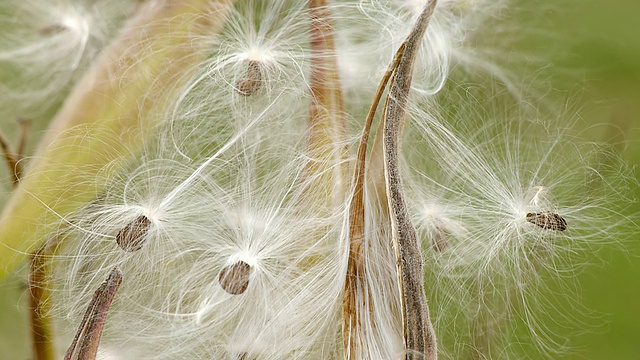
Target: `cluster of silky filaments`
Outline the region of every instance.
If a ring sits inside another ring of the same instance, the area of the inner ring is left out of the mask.
[[[73,333],[96,288],[116,265],[125,276],[111,309],[101,342],[101,352],[116,356],[141,359],[210,358],[250,359],[331,358],[338,354],[339,311],[341,287],[341,223],[345,208],[329,214],[317,210],[316,199],[323,197],[312,184],[318,174],[308,174],[305,138],[309,96],[305,94],[304,72],[308,47],[308,15],[305,8],[290,1],[259,5],[240,1],[220,34],[213,36],[212,53],[192,79],[176,93],[175,102],[155,134],[124,170],[110,177],[102,194],[67,221],[56,261],[55,313],[63,317],[69,334]]]
[[[624,238],[627,220],[620,213],[629,202],[624,195],[628,171],[623,165],[602,163],[599,147],[581,140],[576,130],[577,120],[566,113],[556,112],[557,118],[519,105],[505,85],[486,79],[484,85],[460,90],[454,81],[443,89],[440,108],[417,103],[412,107],[410,132],[406,145],[406,181],[413,210],[414,223],[423,241],[426,257],[426,283],[432,297],[432,307],[439,336],[446,344],[441,354],[449,358],[467,358],[522,357],[534,352],[553,357],[570,346],[568,340],[572,334],[584,331],[577,305],[571,300],[576,286],[571,282],[587,258],[598,246],[615,243]],[[486,90],[487,82],[495,89],[505,89],[501,96]],[[545,290],[550,285],[555,291]],[[615,165],[615,171],[606,171]]]
[[[330,170],[337,163],[310,167],[305,140],[309,100],[309,22],[306,4],[294,1],[237,1],[221,33],[212,37],[211,53],[192,80],[175,93],[175,102],[156,131],[126,169],[112,175],[94,201],[65,221],[59,236],[64,239],[56,260],[54,313],[63,317],[69,334],[73,333],[93,293],[115,265],[121,269],[125,278],[109,313],[100,350],[124,358],[234,358],[241,359],[338,358],[342,348],[340,306],[346,266],[346,202],[329,213],[317,201],[327,194],[313,182],[324,174],[310,174],[308,168]],[[573,266],[571,254],[583,244],[610,238],[615,214],[604,209],[601,195],[586,198],[579,182],[600,174],[585,172],[589,158],[560,125],[521,117],[505,121],[505,112],[494,112],[495,118],[475,108],[472,98],[433,96],[447,87],[451,63],[469,65],[461,49],[470,25],[473,31],[488,10],[503,4],[490,1],[440,1],[417,60],[405,149],[405,186],[426,259],[427,286],[442,357],[487,356],[508,350],[511,315],[519,305],[533,339],[542,340],[532,308],[532,295],[543,272],[559,275]],[[365,119],[364,104],[420,9],[405,2],[337,1],[330,6],[335,20],[337,53],[349,119]],[[396,358],[404,352],[395,263],[384,206],[368,186],[365,259],[370,292],[365,314],[373,310],[361,336],[371,358]],[[501,81],[510,95],[514,90],[501,72],[481,66],[480,70]],[[544,219],[557,221],[552,228]]]
[[[70,86],[87,68],[91,62],[117,32],[119,27],[130,13],[134,11],[135,0],[127,0],[99,2],[87,0],[55,0],[51,1],[33,0],[22,1],[8,0],[0,3],[0,27],[4,33],[0,40],[0,90],[3,115],[29,117],[43,115],[62,100]],[[6,109],[10,109],[11,113],[6,115]]]
[[[416,61],[404,148],[404,183],[414,222],[424,247],[426,289],[439,343],[439,356],[446,358],[520,358],[535,353],[552,358],[571,347],[569,338],[587,328],[580,305],[572,299],[578,289],[572,281],[590,256],[601,246],[618,242],[628,236],[629,219],[620,214],[631,200],[624,195],[629,183],[629,169],[615,161],[608,163],[601,160],[615,158],[615,154],[603,154],[600,145],[580,140],[579,120],[570,109],[558,109],[549,98],[536,98],[548,85],[543,70],[519,80],[516,75],[539,61],[542,54],[532,54],[524,65],[522,53],[506,57],[496,49],[484,48],[470,49],[468,43],[487,44],[483,37],[515,38],[505,30],[506,21],[493,19],[491,30],[475,33],[470,30],[481,30],[481,20],[504,5],[500,2],[472,1],[448,1],[439,3],[427,32],[423,50]],[[369,189],[366,258],[371,294],[366,303],[376,312],[364,326],[372,336],[368,352],[371,358],[397,358],[402,351],[395,337],[401,327],[397,317],[399,302],[389,275],[395,274],[395,256],[384,240],[389,236],[374,186]],[[371,25],[369,32],[351,34],[357,46],[367,48],[374,58],[379,50],[393,42],[399,44],[424,3],[401,2],[373,2],[371,7],[360,7],[368,17],[343,20]],[[356,76],[359,70],[347,57],[346,78],[365,79]],[[363,83],[347,82],[345,86],[361,87]],[[378,42],[368,36],[384,39]],[[503,69],[502,64],[514,65]]]
[[[269,139],[261,130],[224,133],[213,127],[208,137],[214,152],[228,145],[223,152],[211,155],[208,169],[200,171],[178,159],[165,157],[147,159],[121,179],[115,179],[105,194],[88,207],[65,242],[64,253],[74,254],[65,261],[62,295],[70,322],[75,324],[92,295],[94,289],[115,265],[122,269],[125,279],[109,317],[102,342],[104,349],[120,349],[124,357],[151,358],[198,358],[209,356],[216,358],[281,358],[327,353],[336,349],[325,349],[323,344],[335,344],[336,306],[339,291],[326,293],[337,284],[338,256],[336,220],[318,218],[306,201],[307,194],[297,191],[303,170],[300,156],[285,146],[276,145],[284,138]],[[131,252],[124,251],[114,240],[120,231],[142,214],[149,220],[150,225],[141,249]],[[243,290],[225,289],[220,276],[224,268],[241,262],[249,266],[248,287]],[[212,121],[234,122],[238,120],[223,116]],[[193,183],[186,184],[185,180],[194,175]]]

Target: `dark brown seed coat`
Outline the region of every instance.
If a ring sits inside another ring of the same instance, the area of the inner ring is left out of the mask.
[[[565,219],[559,215],[555,213],[547,212],[540,212],[538,213],[526,213],[526,219],[527,221],[544,229],[550,230],[565,231],[567,228],[567,223]]]
[[[140,250],[144,244],[151,224],[151,222],[145,215],[141,215],[121,229],[116,236],[116,242],[125,252],[132,252]]]
[[[437,252],[442,252],[448,248],[449,244],[449,233],[441,225],[437,225],[432,235],[432,245],[433,249]]]
[[[251,266],[245,262],[241,260],[233,264],[224,267],[220,273],[219,278],[219,283],[226,292],[233,295],[239,295],[245,292],[248,287],[251,270]]]
[[[262,82],[262,74],[260,62],[253,60],[248,62],[246,70],[236,84],[236,90],[240,95],[245,96],[250,96],[256,92],[261,88]]]

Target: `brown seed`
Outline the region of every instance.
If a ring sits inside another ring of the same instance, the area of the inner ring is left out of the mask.
[[[236,90],[240,95],[245,96],[250,96],[256,92],[261,88],[262,82],[262,73],[260,63],[259,61],[252,60],[248,62],[246,71],[244,73],[238,80],[236,84]]]
[[[125,252],[132,252],[140,250],[144,244],[148,232],[151,224],[151,222],[145,215],[141,215],[121,229],[116,236],[116,242]]]
[[[70,29],[66,26],[61,24],[54,23],[54,24],[49,25],[39,30],[42,35],[47,36],[52,36],[69,30]]]
[[[526,219],[527,221],[544,229],[552,230],[563,231],[567,229],[567,224],[566,220],[559,215],[555,213],[547,212],[541,212],[539,213],[526,213]]]
[[[446,229],[439,225],[437,225],[434,232],[433,232],[431,240],[432,240],[432,245],[433,249],[437,252],[443,252],[449,245],[449,234]]]
[[[235,295],[239,295],[245,292],[248,287],[250,274],[251,270],[251,266],[245,262],[241,260],[233,264],[224,267],[220,273],[219,278],[219,282],[223,289],[230,294]]]

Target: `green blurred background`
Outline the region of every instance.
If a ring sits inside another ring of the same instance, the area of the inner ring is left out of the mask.
[[[622,0],[604,1],[590,0],[573,2],[572,6],[565,8],[550,19],[554,27],[563,32],[571,39],[572,46],[567,48],[576,64],[589,69],[587,94],[581,99],[586,111],[582,111],[585,125],[612,122],[620,128],[618,139],[622,136],[625,142],[619,149],[624,159],[636,167],[640,162],[640,0]],[[640,257],[640,234],[634,232],[629,239],[625,239],[622,248],[604,248],[593,261],[594,265],[580,275],[579,281],[581,285],[583,297],[582,302],[587,308],[596,311],[595,316],[606,322],[595,332],[588,332],[576,338],[574,344],[577,348],[574,355],[566,357],[572,359],[640,359]],[[640,208],[636,203],[629,212],[637,221]],[[610,141],[611,134],[601,134],[600,140]],[[636,198],[640,198],[640,191],[636,188]],[[634,169],[635,179],[640,171]]]
[[[632,166],[640,165],[640,0],[566,0],[554,1],[526,1],[527,11],[519,13],[524,24],[535,24],[540,32],[551,34],[538,39],[525,37],[522,47],[534,47],[561,68],[584,70],[579,86],[569,87],[571,108],[579,109],[580,117],[578,124],[586,129],[596,124],[612,124],[613,131],[586,132],[597,141],[616,142],[616,150]],[[571,337],[571,351],[556,358],[569,359],[640,360],[640,234],[631,234],[630,238],[621,240],[622,244],[600,249],[590,260],[591,266],[579,274],[580,302],[593,313],[588,314],[586,323],[597,326],[588,327],[577,336]],[[0,359],[30,359],[28,339],[25,287],[23,275],[17,275],[0,285]],[[640,212],[640,205],[635,203],[627,215],[635,219]],[[41,134],[44,126],[37,123],[33,131]],[[636,188],[635,198],[640,198],[640,189]],[[634,169],[636,180],[640,171]],[[540,358],[532,354],[531,359]],[[8,131],[9,137],[15,134]]]

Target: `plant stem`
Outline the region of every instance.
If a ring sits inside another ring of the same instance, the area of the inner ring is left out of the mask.
[[[24,155],[27,137],[30,126],[30,122],[25,119],[19,119],[20,133],[15,152],[10,146],[9,142],[0,131],[0,148],[2,151],[7,165],[11,174],[12,184],[14,188],[18,185],[23,169],[23,164],[21,161]]]
[[[37,360],[52,360],[56,359],[52,327],[52,320],[49,313],[50,309],[50,293],[48,280],[51,273],[51,257],[57,242],[57,236],[44,243],[42,247],[31,256],[28,283],[29,308],[31,331],[33,344],[34,358]]]
[[[307,151],[310,161],[307,167],[307,173],[317,180],[307,186],[315,193],[320,193],[319,201],[328,202],[330,213],[339,208],[344,201],[348,183],[346,171],[347,143],[346,145],[347,134],[343,96],[339,77],[330,15],[326,0],[309,0],[309,11],[311,19],[311,45],[312,53],[310,74],[311,103],[309,113]]]
[[[118,268],[114,268],[106,279],[96,291],[91,301],[79,326],[73,341],[65,355],[64,360],[95,360],[102,333],[111,304],[123,280],[123,275]]]

